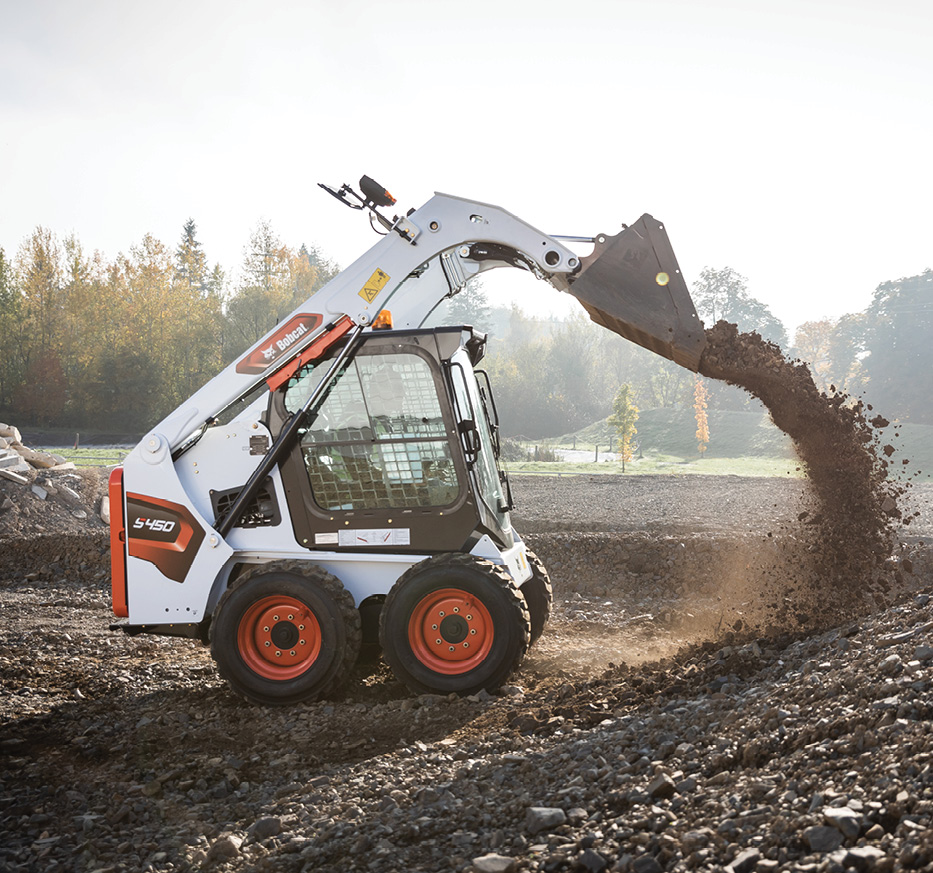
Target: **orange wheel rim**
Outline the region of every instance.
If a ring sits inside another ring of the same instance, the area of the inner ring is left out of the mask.
[[[298,599],[286,596],[271,596],[262,598],[250,606],[240,620],[237,633],[237,646],[242,659],[251,670],[263,678],[275,680],[289,680],[304,674],[317,659],[321,650],[321,632],[319,623],[311,610]]]
[[[461,589],[447,588],[431,592],[419,601],[412,613],[408,626],[408,638],[411,649],[420,662],[436,673],[447,675],[459,675],[469,672],[481,664],[488,655],[494,640],[494,625],[489,611],[475,595]]]

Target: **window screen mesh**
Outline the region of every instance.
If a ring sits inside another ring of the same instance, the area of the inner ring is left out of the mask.
[[[456,499],[459,488],[432,371],[426,360],[411,354],[360,356],[351,363],[329,393],[311,427],[302,435],[302,450],[315,501],[325,510],[338,510],[450,505]],[[306,370],[290,383],[285,404],[290,409],[298,408],[319,380],[321,374]]]

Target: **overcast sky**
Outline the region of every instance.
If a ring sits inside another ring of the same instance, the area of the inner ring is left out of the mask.
[[[421,205],[435,190],[498,204],[547,232],[584,235],[616,231],[646,211],[664,220],[689,284],[705,266],[730,266],[748,278],[749,290],[792,329],[805,320],[863,310],[878,283],[933,268],[933,5],[910,0],[578,0],[572,3],[541,0],[255,2],[90,0],[0,0],[0,245],[11,257],[37,224],[113,257],[151,233],[174,248],[187,218],[193,218],[209,259],[234,272],[256,222],[266,218],[287,245],[314,244],[344,267],[375,241],[365,221],[317,188],[317,181],[354,183],[365,172],[384,184],[405,208]],[[520,304],[564,312],[557,291],[529,282]],[[517,293],[514,282],[486,283],[494,303]]]

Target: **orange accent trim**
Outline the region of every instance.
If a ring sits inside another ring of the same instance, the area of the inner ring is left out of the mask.
[[[111,472],[108,482],[108,493],[110,505],[110,541],[112,608],[114,614],[119,617],[128,617],[128,602],[125,535],[125,520],[123,494],[123,467],[117,467]]]
[[[322,356],[324,352],[345,335],[354,325],[353,321],[347,316],[343,316],[331,329],[320,336],[315,340],[302,352],[265,380],[271,391],[275,391],[296,373],[301,366]]]

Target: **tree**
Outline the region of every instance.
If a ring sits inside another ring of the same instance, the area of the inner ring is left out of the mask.
[[[281,242],[268,221],[261,220],[254,231],[244,254],[241,280],[226,307],[226,343],[225,354],[228,360],[235,357],[265,334],[332,278],[336,269],[334,265],[322,258],[316,249],[303,246],[296,253]]]
[[[20,317],[21,296],[18,289],[13,268],[6,256],[4,250],[0,247],[0,408],[5,408],[12,402],[13,392],[22,380],[22,371],[19,365],[17,349],[17,327]]]
[[[867,317],[865,313],[843,315],[835,325],[828,343],[826,380],[833,386],[848,393],[855,394],[864,390],[865,382],[865,375],[862,361],[866,353]]]
[[[884,408],[885,415],[924,424],[933,423],[933,405],[929,402],[933,394],[933,344],[929,341],[933,333],[933,269],[918,275],[880,284],[876,290],[873,301],[865,314],[865,347],[867,354],[861,362],[866,376],[868,397]]]
[[[493,328],[492,309],[481,278],[470,279],[459,293],[443,301],[432,316],[431,323],[437,325],[469,325],[481,332],[490,334]]]
[[[701,456],[707,449],[710,437],[707,412],[708,394],[706,387],[700,376],[696,374],[695,378],[694,401],[695,418],[697,426],[696,437],[698,444],[697,450]]]
[[[694,285],[692,295],[699,316],[709,327],[721,319],[737,324],[740,330],[747,332],[756,331],[764,338],[776,343],[783,348],[787,348],[787,333],[781,321],[773,315],[765,304],[750,296],[747,287],[747,279],[729,266],[718,270],[706,266],[701,272],[699,279]]]
[[[622,463],[622,472],[625,473],[625,463],[632,460],[634,448],[633,439],[637,432],[635,424],[638,419],[639,410],[633,401],[633,393],[630,385],[624,383],[619,389],[613,401],[613,414],[608,418],[608,423],[615,428],[619,436],[619,446],[618,450]]]
[[[804,322],[796,329],[793,354],[808,364],[817,387],[824,392],[829,388],[829,374],[831,369],[830,352],[831,344],[837,322],[827,317],[821,320]]]

